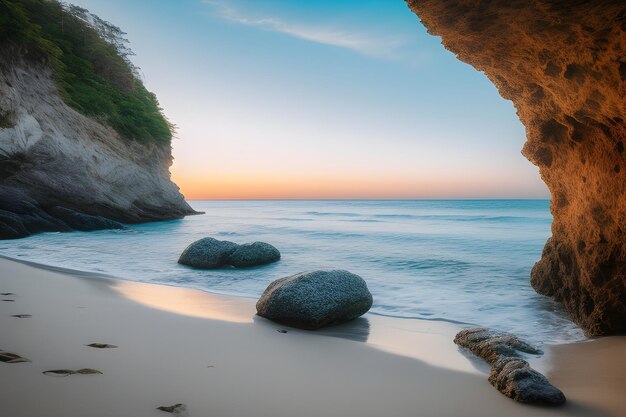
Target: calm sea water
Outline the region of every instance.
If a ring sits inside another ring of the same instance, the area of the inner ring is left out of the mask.
[[[190,205],[206,214],[180,220],[129,226],[129,230],[41,234],[21,240],[0,242],[0,254],[62,267],[109,274],[125,279],[190,287],[220,293],[257,298],[272,280],[307,270],[336,268],[350,270],[366,279],[375,299],[372,313],[406,318],[441,319],[511,330],[536,341],[555,342],[579,340],[583,338],[581,331],[570,322],[555,303],[535,293],[528,284],[531,267],[540,257],[543,245],[550,234],[551,217],[548,200],[419,201],[192,201]],[[265,241],[276,246],[282,252],[282,260],[272,265],[251,269],[196,270],[176,264],[179,254],[191,242],[207,236],[238,243]]]

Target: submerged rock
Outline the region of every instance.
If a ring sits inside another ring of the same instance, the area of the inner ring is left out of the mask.
[[[333,270],[331,271],[318,271],[301,273],[274,281],[266,289],[256,305],[258,315],[277,322],[300,328],[311,330],[352,320],[364,314],[370,309],[373,299],[364,280],[359,276],[343,270]]]
[[[510,333],[484,328],[473,328],[463,330],[457,333],[453,343],[468,349],[473,353],[483,359],[490,364],[495,363],[498,359],[510,357],[516,358],[520,357],[520,352],[535,355],[544,353],[537,348],[520,339],[516,336]]]
[[[191,244],[184,250],[179,259],[178,263],[190,266],[197,268],[210,269],[218,268],[224,266],[229,256],[239,245],[228,241],[222,241],[212,238],[203,238]]]
[[[234,267],[249,267],[262,265],[278,261],[281,256],[280,252],[273,246],[267,243],[261,242],[255,242],[238,246],[229,256],[226,263]]]
[[[522,403],[557,406],[565,403],[566,399],[564,394],[557,388],[552,385],[545,376],[530,367],[528,363],[522,359],[508,358],[503,358],[495,362],[491,369],[488,380],[495,388],[508,397]]]
[[[522,353],[538,355],[543,352],[512,334],[485,328],[472,328],[460,331],[455,337],[454,342],[482,358],[492,366],[488,379],[492,386],[508,397],[520,402],[542,405],[561,405],[565,403],[566,399],[564,394],[550,383],[545,376],[530,367],[528,363],[519,357]]]

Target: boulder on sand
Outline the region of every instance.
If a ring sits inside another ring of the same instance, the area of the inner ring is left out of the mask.
[[[491,365],[491,369],[488,379],[491,384],[503,394],[519,402],[540,405],[557,406],[566,403],[566,397],[560,390],[552,385],[545,376],[532,368],[525,360],[521,359],[522,354],[531,354],[535,355],[542,354],[542,351],[510,333],[484,328],[472,328],[462,330],[456,335],[454,342],[458,345],[468,349]]]
[[[226,261],[227,264],[237,268],[258,266],[278,261],[281,256],[280,252],[273,246],[267,243],[261,242],[255,242],[246,244],[240,245],[231,253]]]
[[[530,367],[528,363],[522,359],[510,358],[504,358],[498,360],[492,367],[488,379],[492,386],[508,397],[522,403],[555,406],[561,405],[565,403],[566,399],[563,393],[557,388],[552,385],[545,376]]]
[[[541,350],[520,339],[516,336],[510,333],[479,327],[473,328],[465,329],[457,333],[453,343],[468,349],[491,365],[501,358],[510,357],[520,358],[522,353],[538,355],[543,353]]]
[[[295,327],[311,330],[352,320],[366,313],[371,307],[373,299],[365,281],[359,276],[343,270],[332,270],[330,271],[318,271],[301,273],[274,281],[266,289],[256,305],[258,315],[274,321]]]

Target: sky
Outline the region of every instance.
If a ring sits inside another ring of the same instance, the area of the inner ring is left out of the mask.
[[[444,49],[439,38],[430,36],[403,0],[71,0],[125,30],[148,89],[155,92],[168,118],[178,126],[173,148],[172,177],[187,199],[420,198],[547,198],[549,194],[535,167],[520,154],[526,135],[511,102],[503,100],[486,77]]]

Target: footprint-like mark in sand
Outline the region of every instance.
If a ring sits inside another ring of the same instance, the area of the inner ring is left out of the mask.
[[[17,363],[30,362],[30,360],[26,358],[20,356],[14,353],[4,351],[0,350],[0,361],[7,363]]]
[[[17,315],[13,315],[10,317],[23,318],[29,318],[33,316],[29,314],[15,314]]]
[[[190,417],[190,415],[185,404],[179,404],[181,403],[170,406],[163,406],[157,407],[158,410],[173,414],[173,416],[178,417]]]
[[[91,368],[83,368],[75,371],[67,369],[60,369],[50,370],[42,372],[45,375],[59,377],[65,377],[76,374],[87,375],[102,374],[102,372]]]
[[[118,346],[110,344],[102,343],[91,343],[86,345],[84,346],[86,346],[99,349],[105,349],[118,348]]]

